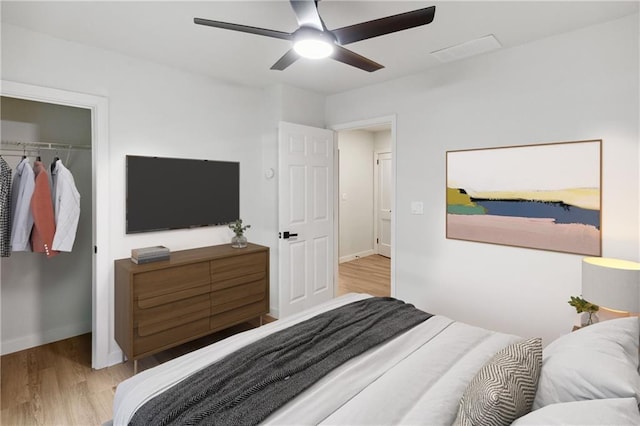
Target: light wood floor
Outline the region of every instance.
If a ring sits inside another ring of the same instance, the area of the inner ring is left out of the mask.
[[[42,426],[100,425],[113,417],[112,406],[116,385],[133,375],[133,363],[129,362],[98,370],[91,370],[91,333],[6,355],[0,358],[0,396],[1,426]],[[381,256],[373,255],[339,265],[338,295],[353,292],[363,292],[378,296],[390,296],[390,259]],[[246,323],[140,360],[137,368],[141,371],[234,334],[251,328],[257,324]],[[267,322],[274,319],[266,317]]]
[[[112,406],[116,387],[120,382],[133,375],[133,362],[128,362],[99,370],[91,370],[91,334],[86,334],[45,345],[2,356],[0,360],[1,417],[0,424],[4,426],[72,426],[99,425],[113,418]],[[253,328],[256,324],[245,323],[231,328],[140,360],[138,366],[139,372],[237,333]],[[274,319],[265,317],[266,322]]]
[[[340,295],[351,292],[366,293],[376,296],[390,296],[390,259],[379,255],[371,255],[348,262],[339,264],[339,277],[337,294]]]

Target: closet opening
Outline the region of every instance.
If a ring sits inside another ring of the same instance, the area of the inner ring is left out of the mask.
[[[0,154],[11,172],[13,208],[9,207],[10,223],[6,228],[3,224],[3,238],[11,246],[2,253],[0,273],[2,355],[92,332],[93,298],[93,244],[94,215],[93,208],[92,113],[91,109],[55,104],[6,96],[2,96],[0,107],[2,144]],[[43,213],[21,213],[35,194],[40,198],[47,187],[51,203],[39,201]],[[41,178],[35,191],[21,181],[36,178],[33,173],[16,175],[16,169],[30,168],[34,171],[34,165],[38,176],[46,176],[47,186]],[[35,232],[28,222],[34,219],[40,226]],[[50,240],[49,224],[54,223],[54,239]],[[73,211],[76,204],[79,208],[79,215]]]

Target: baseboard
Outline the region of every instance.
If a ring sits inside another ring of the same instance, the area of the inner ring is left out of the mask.
[[[375,251],[372,249],[361,252],[340,257],[339,259],[339,263],[342,263],[351,261],[360,258],[369,256],[375,254]]]
[[[91,322],[86,324],[73,324],[42,332],[20,337],[15,339],[7,340],[2,340],[1,354],[4,355],[35,347],[91,332],[92,328]]]

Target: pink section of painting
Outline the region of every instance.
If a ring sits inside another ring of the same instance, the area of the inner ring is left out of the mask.
[[[484,242],[522,247],[598,256],[600,255],[600,242],[599,231],[594,227],[581,224],[557,224],[551,219],[538,219],[502,216],[482,215],[467,215],[447,214],[447,238]]]

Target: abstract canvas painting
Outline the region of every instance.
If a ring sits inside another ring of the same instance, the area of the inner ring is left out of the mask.
[[[601,140],[591,140],[494,148],[448,151],[446,155],[447,165],[446,238],[498,244],[596,256],[601,256]]]

